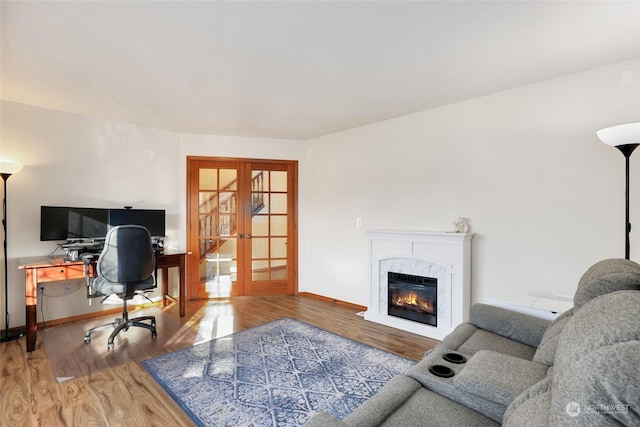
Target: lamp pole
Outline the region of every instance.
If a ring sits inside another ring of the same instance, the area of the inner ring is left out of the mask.
[[[639,144],[626,144],[615,147],[620,150],[625,157],[626,172],[625,193],[625,234],[626,238],[625,243],[625,259],[630,259],[630,234],[631,230],[630,215],[630,157],[632,153]]]
[[[3,215],[2,219],[3,235],[4,274],[5,318],[5,332],[4,336],[0,337],[0,342],[6,342],[14,340],[25,335],[25,330],[20,330],[10,333],[9,328],[10,318],[8,304],[8,267],[7,244],[7,181],[12,174],[20,170],[23,166],[6,162],[1,162],[0,166],[2,170],[10,170],[7,172],[0,172],[0,176],[2,177],[4,190],[3,195]]]
[[[630,157],[633,152],[640,144],[640,122],[614,126],[597,131],[598,138],[603,142],[608,145],[616,147],[625,157],[626,174],[625,191],[625,259],[630,259],[630,233],[631,229],[630,216]]]

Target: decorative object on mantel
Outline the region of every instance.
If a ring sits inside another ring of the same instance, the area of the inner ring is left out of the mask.
[[[625,258],[630,260],[630,234],[631,226],[629,216],[629,178],[630,174],[629,159],[634,150],[640,145],[640,122],[636,122],[609,127],[601,130],[596,133],[599,139],[606,144],[617,148],[621,151],[625,158],[626,167],[625,216],[625,233],[626,237],[625,244]]]
[[[458,217],[458,219],[457,220],[453,222],[455,226],[455,232],[458,233],[468,233],[470,229],[469,222],[470,221],[468,218]]]
[[[21,330],[10,333],[9,328],[10,318],[8,306],[8,267],[7,262],[8,258],[7,253],[7,181],[10,176],[20,171],[24,166],[15,162],[0,161],[0,175],[4,181],[3,214],[2,221],[4,241],[3,242],[4,268],[4,283],[5,319],[5,334],[0,338],[0,342],[12,341],[25,335],[25,331]]]

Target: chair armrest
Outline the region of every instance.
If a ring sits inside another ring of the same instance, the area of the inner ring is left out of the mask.
[[[493,401],[506,407],[519,395],[533,385],[545,378],[549,367],[545,365],[508,355],[488,350],[481,350],[472,356],[460,373],[454,377],[453,384],[456,388],[464,392]]]
[[[530,346],[537,348],[546,329],[551,322],[547,320],[486,304],[474,304],[471,308],[469,322],[479,328]]]

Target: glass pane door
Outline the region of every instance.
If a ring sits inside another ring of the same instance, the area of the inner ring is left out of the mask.
[[[286,166],[275,164],[252,164],[250,173],[251,187],[251,213],[250,230],[247,235],[247,239],[250,262],[250,270],[247,274],[250,279],[248,294],[255,295],[277,293],[287,293],[288,285],[290,278],[290,258],[292,254],[290,247],[290,235],[292,231],[290,216],[289,182],[290,172]]]
[[[298,163],[291,161],[256,161],[236,159],[194,158],[188,157],[188,235],[187,242],[190,253],[188,260],[188,282],[190,298],[224,298],[232,296],[294,294],[297,288],[296,277],[297,250],[296,227],[296,208],[297,186],[295,180]]]
[[[198,253],[200,293],[204,293],[203,297],[209,298],[226,297],[239,294],[239,290],[235,289],[238,282],[238,227],[240,223],[239,213],[238,172],[237,168],[198,168],[198,232],[199,254]]]

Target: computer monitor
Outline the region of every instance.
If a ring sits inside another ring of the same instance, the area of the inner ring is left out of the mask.
[[[148,229],[152,237],[165,237],[165,221],[166,215],[165,210],[153,209],[109,209],[109,224],[110,228],[120,225],[125,225],[130,224],[143,226]]]
[[[68,221],[67,239],[104,239],[107,233],[108,225],[108,209],[90,208],[69,208]]]
[[[41,206],[40,229],[40,241],[61,241],[67,239],[68,221],[68,207],[48,206]]]
[[[65,240],[98,239],[103,239],[106,235],[108,227],[108,209],[92,208],[67,207],[53,206],[41,206],[40,237],[40,241]]]

